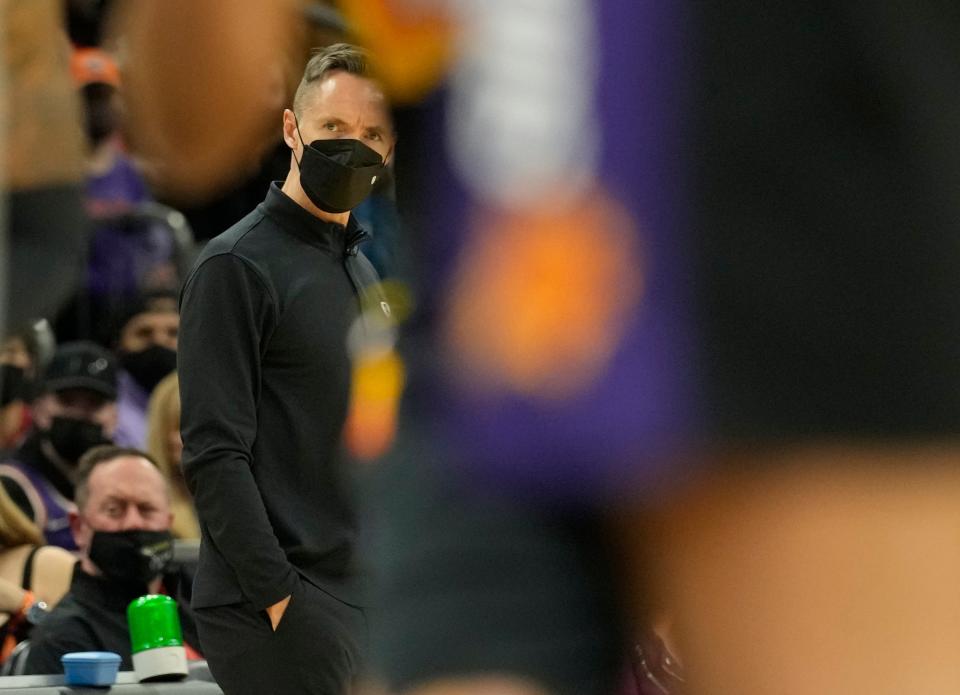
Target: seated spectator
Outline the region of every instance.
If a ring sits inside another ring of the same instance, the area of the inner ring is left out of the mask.
[[[69,587],[76,559],[73,554],[61,548],[42,545],[43,539],[39,529],[29,521],[0,487],[0,613],[6,614],[0,622],[0,663],[4,660],[20,640],[29,635],[29,630],[45,617],[48,610],[57,604]]]
[[[172,292],[158,291],[145,294],[130,302],[121,318],[117,348],[121,370],[118,376],[118,424],[114,439],[117,445],[145,448],[147,435],[147,411],[149,398],[156,385],[176,368],[176,354],[179,320],[176,295]]]
[[[182,473],[181,463],[183,443],[180,433],[180,410],[179,383],[177,373],[172,373],[163,379],[155,388],[148,407],[148,451],[157,462],[161,471],[168,479],[171,490],[171,504],[174,517],[172,531],[175,538],[192,539],[200,539],[200,531],[193,502]]]
[[[0,346],[0,451],[8,451],[19,445],[30,426],[29,403],[32,399],[31,386],[36,376],[36,350],[32,340],[32,331],[24,329],[10,334]]]
[[[92,342],[66,343],[58,349],[44,375],[40,393],[31,406],[33,426],[25,441],[8,461],[0,465],[0,482],[16,504],[42,531],[47,543],[71,550],[76,548],[69,527],[69,513],[74,509],[73,500],[77,461],[89,448],[109,442],[116,426],[116,365],[112,354]]]
[[[172,520],[168,486],[156,465],[145,452],[113,446],[102,446],[88,452],[81,461],[77,484],[77,511],[71,513],[71,526],[81,558],[75,570],[69,592],[34,632],[25,666],[25,674],[62,673],[60,658],[64,653],[88,651],[112,651],[122,656],[121,669],[132,669],[130,639],[125,610],[132,600],[146,594],[169,593],[178,599],[185,644],[197,645],[187,594],[178,595],[179,591],[189,592],[189,581],[172,571],[173,541],[169,530]]]

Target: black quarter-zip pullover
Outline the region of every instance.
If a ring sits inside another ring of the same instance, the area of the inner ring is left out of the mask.
[[[187,483],[194,496],[203,535],[193,606],[206,607],[248,601],[261,610],[292,594],[297,573],[347,603],[361,602],[353,560],[356,526],[342,471],[340,441],[348,406],[351,367],[346,344],[347,331],[360,313],[359,291],[377,275],[355,246],[364,234],[351,217],[347,228],[315,218],[273,184],[264,202],[237,224],[207,244],[182,290],[178,365],[182,402],[183,465]]]

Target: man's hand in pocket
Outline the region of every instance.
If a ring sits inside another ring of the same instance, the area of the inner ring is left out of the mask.
[[[290,595],[282,599],[278,602],[265,609],[270,619],[273,631],[276,631],[280,622],[284,615],[291,598]]]

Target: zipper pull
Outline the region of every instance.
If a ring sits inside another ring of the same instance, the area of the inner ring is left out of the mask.
[[[359,249],[359,244],[369,236],[367,232],[361,228],[359,228],[354,235],[347,239],[347,247],[346,252],[348,256],[357,256]]]

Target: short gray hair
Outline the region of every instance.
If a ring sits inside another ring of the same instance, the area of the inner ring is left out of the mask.
[[[329,72],[339,70],[362,77],[369,77],[368,66],[368,55],[364,50],[354,45],[345,43],[336,43],[316,51],[306,65],[303,76],[293,98],[293,110],[295,114],[301,115],[306,95],[314,85],[323,80]]]
[[[78,461],[75,485],[74,502],[79,511],[83,511],[89,498],[89,481],[93,471],[98,466],[122,457],[135,457],[145,459],[155,467],[164,479],[164,486],[165,492],[169,497],[169,484],[156,460],[148,453],[135,448],[118,446],[110,444],[96,446],[88,450]]]

